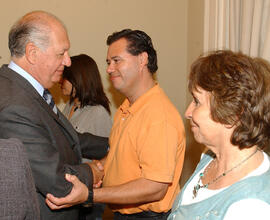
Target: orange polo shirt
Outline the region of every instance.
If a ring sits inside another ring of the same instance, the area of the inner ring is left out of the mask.
[[[154,181],[167,183],[171,183],[165,196],[162,200],[141,205],[117,205],[112,206],[113,211],[118,211],[124,214],[131,214],[149,210],[157,212],[165,212],[171,209],[174,200],[179,191],[179,179],[182,171],[185,149],[185,133],[183,123],[179,113],[159,86],[160,85],[156,85],[146,93],[137,99],[131,106],[127,98],[116,112],[110,138],[110,150],[105,163],[105,176],[103,182],[103,186],[116,186],[142,177]]]

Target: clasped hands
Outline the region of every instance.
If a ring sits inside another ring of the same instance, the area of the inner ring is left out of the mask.
[[[92,162],[87,162],[87,164],[91,167],[93,176],[93,188],[99,188],[101,186],[104,175],[104,168],[101,162],[97,160],[93,160]]]
[[[88,197],[89,190],[86,185],[79,180],[76,176],[68,174],[66,174],[65,177],[67,181],[73,184],[73,185],[72,189],[70,193],[64,197],[59,198],[49,193],[46,196],[46,200],[45,200],[48,206],[53,210],[61,209],[63,208],[67,208],[75,205],[80,204],[86,201]],[[90,163],[90,162],[87,163],[91,168],[93,175],[93,187],[96,188],[100,187],[102,183],[102,180],[104,176],[104,170],[103,166],[100,161],[94,160]]]

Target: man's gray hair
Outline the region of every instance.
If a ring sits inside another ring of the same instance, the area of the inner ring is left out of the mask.
[[[47,49],[50,44],[50,38],[51,28],[48,21],[49,19],[57,21],[64,26],[62,22],[58,18],[51,14],[47,12],[41,11],[35,11],[29,13],[16,22],[12,27],[9,33],[9,40],[8,44],[11,55],[19,58],[25,55],[25,48],[27,43],[31,42],[39,48],[44,51]]]
[[[9,33],[9,43],[8,43],[11,56],[20,57],[22,57],[25,53],[25,48],[27,44],[27,43],[31,42],[41,49],[46,50],[49,45],[50,38],[49,37],[49,28],[42,25],[37,25],[33,23],[16,23],[12,28]]]

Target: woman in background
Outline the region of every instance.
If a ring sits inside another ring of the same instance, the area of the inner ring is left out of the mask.
[[[112,124],[110,114],[110,109],[109,105],[110,103],[104,92],[102,83],[99,71],[96,62],[92,58],[84,54],[79,55],[71,57],[72,65],[64,69],[63,75],[63,79],[61,85],[62,93],[70,97],[69,103],[67,103],[62,113],[69,119],[71,123],[78,132],[89,132],[95,135],[107,137],[109,136]]]
[[[110,109],[109,105],[110,103],[104,91],[98,67],[95,61],[87,55],[83,54],[71,57],[72,66],[68,67],[65,67],[63,74],[63,79],[61,83],[62,94],[70,97],[70,99],[63,110],[63,114],[68,118],[75,129],[79,132],[88,132],[100,136],[107,137],[109,136],[112,125],[110,114]],[[93,219],[98,220],[102,219],[102,215],[104,211],[104,204],[95,204],[93,208],[85,209],[83,212],[81,219],[84,220]],[[83,159],[85,162],[87,159]]]
[[[203,154],[199,163],[193,174],[187,182],[179,195],[175,200],[169,220],[236,220],[242,219],[249,220],[259,219],[264,220],[270,220],[270,177],[269,156],[263,152],[264,147],[269,149],[270,132],[270,65],[261,58],[251,58],[241,53],[234,53],[230,51],[217,51],[196,60],[192,65],[189,80],[189,89],[194,99],[187,109],[185,115],[190,121],[191,129],[197,142],[204,144],[209,151]]]

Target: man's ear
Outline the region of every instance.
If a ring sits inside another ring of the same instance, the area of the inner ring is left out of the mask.
[[[141,52],[143,53],[139,54],[139,60],[142,68],[143,67],[144,67],[148,65],[148,56],[147,52]]]
[[[27,44],[25,48],[25,56],[27,60],[30,64],[35,64],[37,59],[38,53],[39,48],[35,46],[32,42],[31,42],[27,43]]]

